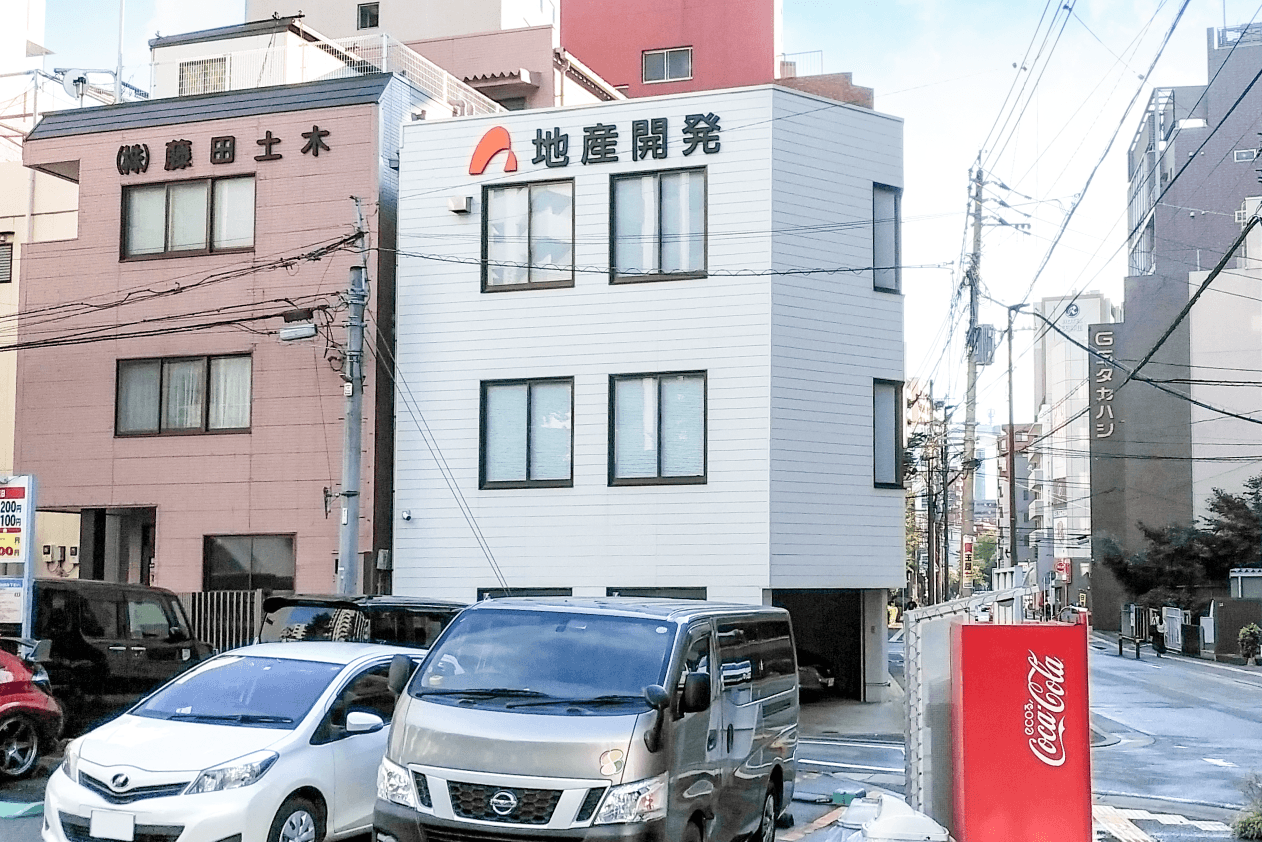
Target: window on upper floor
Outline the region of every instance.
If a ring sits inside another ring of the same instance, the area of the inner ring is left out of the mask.
[[[375,28],[379,27],[379,2],[357,4],[357,29],[361,30]]]
[[[611,230],[611,282],[635,282],[704,277],[707,272],[706,247],[707,187],[705,170],[691,169],[615,177],[612,182],[613,194]]]
[[[120,360],[117,365],[116,394],[116,436],[233,432],[248,431],[250,426],[251,394],[251,357],[247,355],[229,355],[169,358]]]
[[[572,438],[573,378],[482,382],[480,488],[572,487]]]
[[[12,271],[13,267],[13,232],[0,232],[0,284],[4,284],[11,283],[13,279]]]
[[[207,254],[212,252],[247,251],[254,247],[255,199],[255,182],[253,176],[207,179],[125,187],[123,191],[123,239],[121,252],[123,259],[134,259]]]
[[[896,188],[874,183],[873,188],[872,260],[874,289],[885,291],[896,292],[901,290],[900,191]]]
[[[902,383],[878,379],[873,381],[873,427],[874,483],[875,487],[902,488],[903,454],[901,437],[902,423]]]
[[[703,371],[678,373],[615,375],[610,380],[609,485],[682,484],[706,482],[706,446],[707,438],[706,375]]]
[[[574,220],[573,181],[553,181],[511,186],[483,188],[483,260],[482,287],[484,292],[528,288],[574,286]]]
[[[226,55],[180,62],[178,66],[178,96],[186,96],[226,91],[228,87],[228,68]]]
[[[1233,150],[1234,162],[1251,162],[1257,158],[1257,150],[1253,149],[1240,149],[1238,150]]]
[[[642,55],[643,82],[650,83],[692,79],[692,47],[681,47],[669,49],[644,51]]]

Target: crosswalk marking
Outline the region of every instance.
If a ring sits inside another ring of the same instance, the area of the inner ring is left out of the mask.
[[[1092,813],[1097,828],[1107,833],[1119,842],[1154,842],[1153,838],[1132,822],[1139,821],[1155,821],[1166,826],[1190,826],[1206,832],[1231,833],[1231,828],[1222,822],[1206,820],[1193,820],[1181,815],[1161,813],[1135,809],[1122,809],[1101,805],[1094,805]]]

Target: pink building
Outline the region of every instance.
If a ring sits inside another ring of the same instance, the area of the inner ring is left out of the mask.
[[[780,1],[774,0],[713,0],[697,2],[674,0],[626,0],[614,8],[602,0],[561,0],[561,41],[566,49],[583,59],[596,73],[630,97],[658,95],[768,83],[778,78],[781,29]]]
[[[77,183],[79,204],[76,238],[29,245],[22,268],[15,469],[38,477],[41,509],[81,514],[80,576],[146,582],[179,591],[266,589],[332,591],[337,548],[344,382],[339,372],[346,314],[340,296],[358,259],[354,196],[361,198],[367,222],[371,292],[368,315],[360,537],[362,583],[373,589],[371,558],[391,545],[392,397],[387,360],[392,342],[398,132],[408,111],[424,105],[415,89],[388,73],[301,84],[200,95],[54,113],[41,120],[24,145],[24,164]],[[285,314],[316,325],[316,338],[289,343],[278,340]]]

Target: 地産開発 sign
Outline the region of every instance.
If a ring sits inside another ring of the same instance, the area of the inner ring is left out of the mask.
[[[632,162],[668,159],[672,148],[670,117],[631,120],[629,137],[617,123],[596,122],[582,127],[571,148],[571,133],[558,126],[536,128],[530,142],[534,150],[529,163],[549,168],[566,168],[576,160],[582,167],[621,162],[625,153]],[[719,115],[710,112],[685,115],[681,126],[676,124],[678,133],[675,142],[683,156],[717,154],[721,149],[721,121]],[[508,129],[497,125],[487,130],[478,141],[470,158],[469,175],[484,175],[492,159],[504,152],[504,172],[517,172],[518,164]]]

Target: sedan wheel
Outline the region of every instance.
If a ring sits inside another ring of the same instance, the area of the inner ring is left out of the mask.
[[[295,795],[284,802],[273,821],[268,842],[321,842],[323,835],[323,816],[317,807],[309,800]]]
[[[37,728],[27,717],[14,715],[0,721],[0,778],[14,780],[26,777],[33,773],[38,764],[39,752],[39,734]]]

